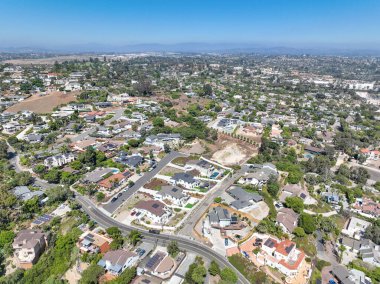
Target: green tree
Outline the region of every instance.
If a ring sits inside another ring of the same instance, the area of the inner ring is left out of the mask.
[[[304,237],[306,234],[303,228],[299,227],[295,227],[297,228],[294,228],[293,233],[295,236],[300,237]]]
[[[306,234],[311,234],[315,232],[316,230],[316,226],[314,218],[310,215],[305,213],[302,213],[299,218],[299,227],[303,228]]]
[[[128,236],[128,240],[134,247],[142,238],[142,236],[140,232],[136,230],[132,230],[129,234]]]
[[[126,269],[117,277],[117,278],[107,283],[112,284],[128,284],[132,282],[132,281],[136,276],[137,272],[136,267],[131,267]]]
[[[230,268],[227,267],[223,269],[220,274],[222,280],[227,282],[228,283],[236,283],[238,280],[238,278],[235,272]]]
[[[178,243],[176,241],[172,241],[168,244],[167,249],[167,250],[170,256],[175,257],[176,257],[179,252],[179,250]]]
[[[155,117],[152,122],[154,127],[164,127],[164,122],[163,118],[159,117]]]
[[[212,276],[216,276],[216,275],[220,274],[220,268],[218,264],[215,260],[212,260],[208,269],[208,271]]]
[[[82,276],[79,282],[81,284],[97,284],[98,282],[99,277],[104,273],[104,269],[100,266],[96,264],[91,264],[88,268],[83,271]]]
[[[287,197],[285,200],[285,206],[292,209],[297,213],[301,213],[302,212],[304,208],[304,204],[302,199],[299,197]]]
[[[207,272],[206,268],[202,265],[197,265],[193,271],[191,275],[191,279],[197,284],[201,284],[204,283],[204,279],[207,273]]]
[[[44,175],[44,179],[48,181],[50,183],[59,183],[61,178],[61,171],[55,168],[54,168],[50,170]]]

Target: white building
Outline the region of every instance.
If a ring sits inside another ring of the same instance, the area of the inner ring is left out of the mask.
[[[44,165],[49,168],[54,167],[60,167],[71,162],[75,160],[75,156],[71,153],[66,153],[68,154],[63,154],[50,157],[46,158],[44,161]]]
[[[155,200],[142,200],[135,205],[135,210],[142,213],[142,214],[141,218],[145,216],[152,220],[154,223],[159,224],[165,224],[169,219],[171,215],[171,212],[169,208],[163,203],[159,201]]]

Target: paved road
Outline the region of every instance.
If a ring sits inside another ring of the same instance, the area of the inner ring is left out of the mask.
[[[197,242],[183,237],[173,235],[159,234],[159,235],[150,233],[147,231],[128,226],[119,222],[108,216],[102,212],[86,197],[76,194],[76,200],[81,204],[84,211],[89,215],[91,219],[95,221],[101,226],[106,228],[114,226],[118,227],[122,232],[124,234],[126,234],[132,230],[136,230],[140,231],[144,238],[143,241],[145,242],[156,243],[162,245],[167,245],[171,241],[177,241],[180,248],[189,251],[193,252],[207,259],[216,261],[223,267],[229,267],[233,269],[238,276],[239,280],[239,283],[246,284],[250,283],[236,268],[229,263],[227,259],[208,247]]]
[[[325,245],[323,242],[323,236],[322,232],[318,230],[317,232],[316,230],[316,242],[317,256],[318,258],[329,262],[334,265],[338,264],[336,256],[334,253],[332,246],[330,243]]]
[[[10,157],[9,161],[17,173],[23,172],[24,171],[28,171],[32,173],[33,173],[31,169],[24,169],[21,165],[19,156],[15,149],[7,142],[8,146],[8,153]],[[44,190],[58,186],[55,184],[50,184],[46,181],[35,176],[34,177],[34,184],[38,186],[43,190]]]
[[[190,216],[188,216],[184,226],[179,232],[180,235],[189,236],[193,236],[193,228],[204,213],[208,206],[213,203],[214,197],[218,197],[238,179],[244,174],[245,170],[239,170],[230,177],[226,178],[223,182],[219,183],[212,191],[210,194],[206,195],[199,205],[192,211]]]
[[[122,205],[123,202],[129,198],[139,189],[145,184],[148,182],[160,171],[170,162],[174,159],[178,157],[184,157],[188,156],[180,152],[172,151],[159,161],[156,167],[156,168],[149,172],[144,173],[142,177],[135,182],[135,184],[126,191],[122,191],[121,194],[122,194],[117,200],[113,202],[109,202],[109,203],[103,206],[104,209],[111,213],[111,214],[115,212],[118,207]]]

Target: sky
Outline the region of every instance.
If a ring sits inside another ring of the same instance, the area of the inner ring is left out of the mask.
[[[380,0],[228,0],[102,0],[0,0],[0,46],[15,47],[35,46],[48,48],[61,46],[98,44],[118,46],[153,43],[164,44],[187,43],[250,43],[291,46],[329,46],[354,47],[380,49]]]

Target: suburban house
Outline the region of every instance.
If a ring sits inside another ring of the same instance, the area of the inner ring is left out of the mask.
[[[96,183],[106,178],[106,176],[108,176],[112,174],[115,170],[116,169],[111,168],[98,168],[84,175],[83,179],[82,177],[82,182],[87,184]]]
[[[304,252],[296,248],[296,243],[286,239],[281,241],[274,238],[275,237],[270,237],[265,240],[262,246],[257,258],[258,262],[265,265],[278,269],[282,273],[291,278],[295,277],[298,273],[305,260],[305,256]]]
[[[227,191],[229,195],[233,197],[235,200],[230,203],[231,207],[235,208],[237,210],[246,210],[251,208],[257,203],[263,200],[262,196],[256,193],[248,192],[242,188],[238,186],[233,186]]]
[[[200,185],[200,181],[194,178],[195,177],[191,174],[189,173],[181,172],[179,173],[175,173],[171,178],[173,185],[181,185],[187,189],[193,189],[198,186]]]
[[[77,244],[79,248],[82,253],[91,253],[89,254],[106,253],[110,248],[110,243],[114,240],[94,230],[92,231],[87,231],[82,234],[79,238],[78,244]]]
[[[376,150],[370,150],[367,148],[362,148],[361,150],[360,148],[360,152],[364,157],[365,155],[366,159],[371,160],[378,160],[380,156],[380,151]]]
[[[140,155],[142,154],[134,154],[130,156],[128,156],[128,154],[124,152],[120,152],[118,156],[115,159],[116,162],[126,165],[131,168],[135,168],[134,169],[141,165],[144,161],[144,158]]]
[[[353,238],[342,235],[340,239],[339,238],[339,243],[344,246],[347,250],[357,254],[358,258],[360,256],[363,261],[375,266],[380,267],[380,246],[375,244],[371,240],[362,238],[363,239],[358,240]]]
[[[242,184],[250,184],[256,186],[260,188],[265,184],[267,183],[271,176],[273,176],[277,177],[278,173],[276,168],[273,164],[267,163],[266,164],[260,165],[247,165],[248,167],[247,172],[239,179],[239,183]]]
[[[162,201],[166,199],[167,200],[168,200],[175,205],[181,207],[185,206],[187,201],[189,200],[189,196],[184,193],[182,189],[171,185],[167,186],[162,186],[161,190],[156,193],[155,198]]]
[[[32,191],[26,186],[16,186],[12,191],[12,192],[19,200],[26,201],[31,199],[37,196],[38,198],[42,198],[44,196],[44,192],[40,190]]]
[[[190,167],[196,170],[201,174],[199,175],[206,177],[210,177],[213,173],[215,170],[215,169],[214,165],[202,159],[200,160],[194,160],[190,161],[185,165]]]
[[[284,232],[288,234],[292,234],[295,227],[297,227],[298,221],[298,214],[293,211],[292,209],[287,208],[283,208],[278,211],[278,213],[276,219],[276,223],[281,227]]]
[[[168,254],[158,265],[152,273],[152,274],[157,276],[161,278],[168,278],[172,273],[175,267],[175,263],[173,259],[172,259]]]
[[[39,134],[31,133],[27,135],[23,138],[30,143],[38,143],[42,142],[42,141],[44,138],[45,137],[41,134]]]
[[[346,223],[341,233],[349,237],[359,240],[362,238],[367,227],[368,227],[372,224],[369,222],[355,217],[351,217]]]
[[[136,264],[138,260],[138,256],[136,253],[129,251],[121,249],[117,249],[119,250],[109,251],[104,254],[102,258],[97,264],[102,267],[109,273],[116,276],[120,275],[124,270]]]
[[[221,228],[229,226],[233,223],[232,218],[228,210],[221,207],[222,206],[218,206],[213,208],[212,208],[208,215],[208,217],[210,224],[212,227]]]
[[[369,198],[357,198],[355,203],[353,206],[353,211],[364,214],[369,215],[373,217],[379,217],[380,215],[380,203],[378,202],[376,202]]]
[[[181,138],[180,134],[172,133],[174,134],[165,134],[161,133],[161,134],[147,136],[145,141],[144,143],[148,145],[154,145],[163,148],[165,144],[167,144],[171,146],[174,146],[179,144]]]
[[[304,148],[305,152],[307,152],[313,155],[325,154],[325,150],[320,148],[314,147],[309,145],[305,145]]]
[[[136,211],[138,211],[142,213],[141,217],[145,216],[149,218],[155,223],[159,224],[163,224],[167,222],[171,216],[171,212],[169,208],[163,203],[159,201],[155,200],[143,200],[138,202],[135,206]]]
[[[60,167],[69,163],[75,160],[75,156],[71,153],[67,153],[65,154],[57,155],[50,157],[46,158],[44,161],[44,165],[49,168],[56,167]]]
[[[305,202],[303,203],[309,205],[313,204],[316,204],[317,202],[315,199],[310,196],[310,194],[299,185],[297,184],[286,184],[282,190],[279,199],[282,203],[284,203],[287,197],[299,197]]]
[[[127,180],[131,175],[131,174],[127,169],[126,171],[119,173],[114,174],[98,182],[98,186],[99,185],[101,189],[107,190],[111,190],[115,188]]]
[[[28,230],[23,230],[19,232],[13,242],[12,246],[14,250],[14,254],[17,260],[17,267],[25,269],[30,269],[38,260],[40,256],[43,252],[47,246],[47,239],[45,234],[41,230],[37,230],[27,229]]]

